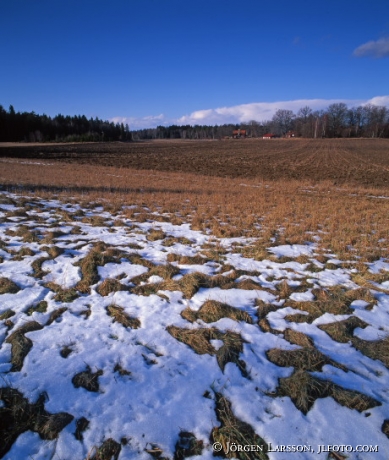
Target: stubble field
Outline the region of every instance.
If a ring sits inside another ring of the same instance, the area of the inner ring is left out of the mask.
[[[250,139],[218,141],[163,141],[126,144],[0,145],[0,410],[0,459],[30,458],[34,460],[210,459],[216,454],[225,458],[273,460],[314,459],[385,460],[389,449],[389,189],[389,140],[264,140]],[[324,446],[345,445],[347,450],[331,452]]]
[[[292,179],[317,181],[330,180],[337,184],[347,183],[368,186],[388,186],[389,160],[389,139],[303,139],[279,140],[246,139],[244,140],[198,141],[148,141],[126,144],[120,143],[40,145],[30,146],[13,145],[0,147],[0,156],[7,156],[25,158],[46,159],[76,163],[164,171],[175,171],[223,177],[242,177],[266,180]]]

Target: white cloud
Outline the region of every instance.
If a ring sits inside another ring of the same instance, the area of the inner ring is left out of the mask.
[[[152,115],[139,118],[133,117],[115,117],[110,119],[111,122],[118,123],[128,124],[131,130],[135,130],[139,129],[157,127],[155,126],[170,124],[166,118],[164,114],[156,115],[156,116]]]
[[[277,110],[282,109],[290,110],[297,112],[301,107],[308,106],[315,110],[325,109],[329,104],[340,102],[347,102],[342,99],[299,99],[301,100],[250,103],[231,107],[224,107],[220,108],[196,111],[188,115],[183,116],[177,120],[179,124],[214,124],[235,123],[246,122],[251,120],[262,121],[271,119]],[[364,102],[359,100],[348,101],[352,105],[358,105]]]
[[[343,102],[349,107],[369,104],[389,107],[389,95],[385,96],[377,96],[367,100],[365,99],[302,99],[285,101],[269,102],[257,102],[228,107],[223,107],[211,109],[198,110],[178,118],[167,118],[164,114],[139,118],[133,117],[116,117],[110,120],[116,123],[128,123],[131,130],[147,128],[151,128],[161,125],[166,126],[174,124],[181,125],[220,125],[230,123],[236,124],[253,120],[260,121],[270,120],[278,109],[292,110],[296,114],[301,107],[309,106],[313,110],[319,110],[326,109],[330,104]]]
[[[371,56],[378,58],[389,57],[389,37],[385,37],[387,38],[382,38],[376,41],[370,41],[366,43],[361,45],[354,50],[353,54],[358,57]]]

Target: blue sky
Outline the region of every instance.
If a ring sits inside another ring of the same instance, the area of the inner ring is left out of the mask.
[[[11,103],[17,111],[33,111],[53,116],[59,113],[70,115],[82,114],[127,122],[134,128],[176,123],[204,124],[269,119],[277,108],[289,108],[295,110],[304,105],[321,109],[336,101],[344,101],[350,105],[371,102],[389,106],[389,0],[328,0],[321,2],[302,0],[245,1],[215,0],[0,0],[0,104],[7,108]]]

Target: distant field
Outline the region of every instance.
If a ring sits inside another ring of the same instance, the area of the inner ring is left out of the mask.
[[[54,144],[0,144],[0,157],[13,157],[35,159],[46,159],[97,165],[122,167],[145,170],[176,171],[223,177],[255,178],[272,181],[282,179],[321,181],[330,181],[336,185],[343,184],[358,184],[366,186],[384,187],[389,185],[389,139],[302,139],[265,141],[261,139],[248,139],[244,140],[200,141],[163,141],[137,142],[128,144],[116,143]]]

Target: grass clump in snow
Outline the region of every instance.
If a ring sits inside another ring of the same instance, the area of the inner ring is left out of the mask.
[[[76,420],[75,425],[76,423],[76,430],[74,433],[75,438],[79,441],[83,441],[83,434],[89,426],[90,422],[89,420],[84,417],[80,417],[80,418]]]
[[[24,336],[26,333],[42,329],[44,327],[36,321],[31,321],[26,323],[7,337],[6,342],[11,344],[11,364],[12,362],[11,372],[16,372],[22,369],[24,360],[29,352],[33,345],[32,340]]]
[[[47,301],[42,301],[37,304],[30,307],[29,308],[26,312],[27,315],[30,316],[35,312],[41,313],[45,313],[47,310],[48,306]]]
[[[249,314],[237,308],[235,308],[227,304],[213,300],[208,300],[202,305],[198,311],[192,311],[189,307],[182,311],[181,316],[191,322],[195,322],[198,318],[207,323],[215,322],[222,318],[229,318],[236,321],[244,321],[250,324],[254,324]]]
[[[33,270],[33,275],[35,278],[42,279],[46,274],[47,276],[47,272],[42,269],[42,266],[45,261],[51,260],[51,257],[40,257],[32,262],[31,266]]]
[[[122,367],[121,363],[116,363],[114,367],[114,372],[120,373],[118,374],[121,376],[131,376],[131,372]]]
[[[0,425],[2,433],[2,441],[0,444],[0,457],[3,458],[21,433],[30,430],[38,433],[43,440],[52,440],[57,438],[62,429],[70,423],[74,417],[66,412],[62,412],[55,414],[51,414],[44,409],[45,398],[43,395],[39,397],[36,403],[30,403],[18,390],[8,387],[0,388],[0,399],[3,403],[3,407],[0,408]]]
[[[155,283],[138,286],[132,289],[132,292],[136,294],[147,295],[154,294],[160,290],[182,291],[185,298],[189,299],[202,287],[215,287],[216,284],[212,278],[214,278],[199,272],[195,272],[183,276],[179,281],[169,280],[159,283]],[[219,277],[224,279],[224,281],[229,282],[229,280],[224,277]]]
[[[187,238],[185,237],[168,237],[163,240],[162,245],[166,247],[170,247],[177,243],[180,244],[182,244],[188,246],[192,245],[193,242]]]
[[[55,310],[51,313],[47,322],[46,325],[50,325],[51,324],[55,321],[59,322],[62,315],[62,314],[68,310],[66,307],[62,307]]]
[[[354,336],[353,333],[356,328],[364,328],[369,325],[358,317],[352,316],[345,320],[317,326],[324,331],[334,340],[341,343],[346,343],[351,342],[354,347],[366,356],[375,360],[380,360],[389,369],[389,337],[379,340],[364,340]]]
[[[47,232],[41,242],[41,243],[48,244],[53,244],[55,239],[56,239],[67,234],[59,230],[55,230]]]
[[[351,341],[354,347],[362,353],[370,358],[375,360],[379,360],[389,369],[389,336],[381,340],[369,341],[354,337]]]
[[[341,315],[354,313],[350,306],[353,300],[341,286],[337,286],[326,289],[313,289],[312,293],[317,299],[313,301],[297,301],[289,300],[285,306],[289,306],[293,308],[301,310],[308,313],[308,315],[294,314],[285,316],[286,321],[301,322],[306,322],[310,323],[319,317],[326,313],[330,313],[334,315]]]
[[[6,235],[11,236],[21,237],[23,242],[27,243],[38,242],[39,242],[39,238],[37,233],[33,231],[31,231],[29,227],[24,225],[20,225],[16,231],[15,231],[8,229],[5,232]]]
[[[154,242],[152,241],[163,240],[166,236],[166,235],[162,230],[158,229],[151,229],[146,236],[146,240]]]
[[[303,333],[298,331],[293,330],[288,328],[284,332],[284,338],[290,342],[291,343],[302,347],[307,349],[309,348],[313,348],[314,346],[313,340],[310,337]]]
[[[387,420],[384,420],[383,424],[382,425],[381,430],[389,439],[389,419],[385,419]]]
[[[54,300],[60,302],[68,303],[73,302],[77,297],[78,299],[79,295],[77,291],[73,288],[64,289],[64,288],[53,282],[49,282],[45,284],[45,287],[55,292]]]
[[[353,337],[354,329],[359,328],[364,328],[369,325],[356,316],[351,316],[345,320],[335,322],[326,324],[319,325],[318,328],[324,331],[334,340],[341,343],[348,343]]]
[[[27,256],[31,256],[35,255],[34,251],[27,247],[22,247],[19,251],[14,254],[13,260],[18,261],[23,260],[23,258]]]
[[[275,396],[288,396],[299,410],[306,415],[313,405],[316,399],[320,398],[333,397],[338,403],[351,409],[355,409],[361,412],[381,404],[378,401],[368,396],[355,391],[345,389],[329,381],[320,379],[311,375],[306,371],[299,369],[293,373],[290,377],[279,379],[279,384]]]
[[[328,364],[346,371],[348,369],[332,360],[312,346],[307,347],[301,348],[294,350],[284,350],[276,348],[266,351],[267,358],[273,363],[282,367],[293,367],[300,370],[317,371],[321,371],[323,366]]]
[[[138,284],[146,281],[152,276],[158,276],[166,280],[170,280],[181,271],[175,266],[169,263],[165,265],[155,265],[153,264],[148,272],[142,274],[132,278],[131,282],[137,285]],[[151,284],[156,284],[155,282]]]
[[[380,404],[374,399],[355,391],[347,390],[328,381],[311,376],[308,371],[321,371],[324,365],[329,364],[342,370],[347,372],[347,368],[332,360],[317,350],[314,346],[311,338],[300,332],[291,329],[287,329],[284,334],[285,339],[294,344],[301,346],[302,348],[295,350],[270,349],[266,354],[268,359],[275,364],[284,367],[294,367],[295,371],[289,378],[280,378],[277,390],[277,396],[289,396],[297,408],[305,414],[309,411],[317,398],[323,398],[331,396],[341,405],[361,411]]]
[[[64,249],[54,245],[53,246],[41,248],[46,251],[52,259],[54,259],[64,253]]]
[[[141,323],[139,319],[131,317],[124,312],[124,308],[112,304],[107,307],[107,314],[113,318],[113,322],[118,322],[124,326],[124,327],[132,329],[136,329],[140,327]]]
[[[60,352],[60,356],[65,359],[74,351],[72,347],[73,344],[68,344],[70,345],[65,345],[61,348]]]
[[[1,277],[0,280],[0,295],[5,294],[14,294],[20,291],[20,288],[11,280],[5,277]]]
[[[267,444],[253,429],[249,424],[238,419],[232,411],[230,402],[220,393],[216,393],[216,414],[221,426],[213,428],[211,435],[211,442],[217,442],[221,444],[223,448],[221,454],[227,458],[238,458],[242,460],[252,460],[254,459],[265,460],[269,458],[267,454]],[[247,452],[242,451],[234,452],[229,451],[228,447],[233,444],[242,445],[262,446],[262,450],[259,449],[255,451]]]
[[[128,289],[127,287],[122,284],[116,279],[107,278],[96,288],[97,292],[102,296],[107,296],[111,293],[121,291],[127,291]]]
[[[96,244],[88,254],[82,259],[73,265],[81,267],[82,280],[77,283],[76,289],[83,293],[89,293],[91,285],[95,284],[100,280],[98,273],[97,266],[103,266],[108,263],[121,263],[121,258],[129,256],[114,248],[107,248],[105,244],[101,242]]]
[[[121,450],[121,445],[117,442],[111,438],[109,438],[104,441],[100,447],[94,447],[85,460],[118,460]]]
[[[192,456],[201,455],[203,450],[203,441],[196,439],[195,435],[191,432],[184,431],[180,431],[179,435],[179,439],[175,446],[174,460],[183,460],[187,458]]]
[[[266,318],[267,315],[272,312],[276,311],[280,308],[282,308],[282,307],[267,303],[260,299],[256,299],[255,303],[257,307],[257,315],[259,319],[260,320]]]
[[[204,354],[215,355],[220,368],[223,372],[226,364],[230,362],[236,364],[244,377],[248,377],[248,373],[246,369],[246,364],[243,360],[239,359],[239,355],[243,352],[243,345],[244,341],[239,334],[228,330],[224,333],[215,328],[205,328],[191,329],[181,328],[174,326],[168,326],[167,331],[175,338],[179,341],[187,345],[191,348],[198,354]],[[224,343],[217,351],[211,343],[211,340],[220,340]]]
[[[83,217],[81,220],[82,223],[90,224],[90,225],[98,227],[106,227],[107,225],[107,220],[105,217],[98,215],[94,215],[87,217]]]
[[[191,265],[189,264],[199,265],[204,264],[210,260],[211,259],[198,255],[192,256],[182,255],[171,253],[169,253],[167,257],[167,261],[170,262],[176,262],[181,265]]]
[[[7,320],[16,314],[15,313],[12,309],[8,309],[1,313],[0,316],[0,320]]]
[[[91,392],[99,392],[99,386],[98,377],[103,375],[103,371],[99,370],[92,374],[91,368],[87,365],[87,369],[77,374],[72,378],[72,382],[75,388],[81,387]]]

